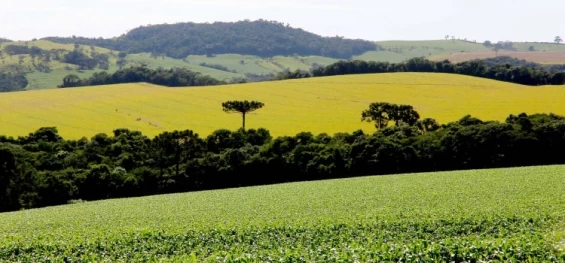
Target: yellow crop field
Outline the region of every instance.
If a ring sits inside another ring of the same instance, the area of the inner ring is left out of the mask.
[[[293,135],[302,131],[333,134],[337,132],[350,132],[360,129],[369,132],[376,130],[372,124],[361,122],[360,113],[372,102],[387,102],[413,105],[422,116],[434,118],[443,123],[457,120],[468,113],[485,120],[504,120],[509,114],[528,113],[553,113],[565,115],[565,86],[531,87],[460,75],[425,73],[393,73],[383,74],[353,75],[208,87],[169,88],[140,83],[66,89],[42,90],[0,94],[0,134],[11,136],[25,135],[41,127],[56,126],[64,138],[90,137],[98,133],[111,133],[116,127],[142,131],[146,135],[153,136],[165,131],[191,129],[204,136],[219,128],[236,129],[241,126],[241,116],[222,112],[221,103],[228,100],[257,100],[265,103],[265,107],[247,116],[247,128],[267,128],[274,136]]]

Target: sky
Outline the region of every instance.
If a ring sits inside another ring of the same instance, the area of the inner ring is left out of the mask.
[[[203,22],[251,20],[261,19],[274,20],[324,36],[342,36],[348,38],[359,38],[369,40],[421,40],[442,39],[446,35],[480,41],[551,41],[558,35],[565,38],[565,30],[562,13],[565,8],[565,1],[561,0],[363,0],[88,0],[0,0],[0,37],[16,40],[28,40],[50,36],[114,37],[124,34],[129,30],[142,25],[184,22]]]

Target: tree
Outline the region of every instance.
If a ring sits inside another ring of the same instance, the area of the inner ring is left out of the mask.
[[[0,148],[0,211],[8,211],[11,209],[17,208],[17,199],[15,191],[15,182],[17,175],[17,169],[16,158],[13,153],[11,149],[2,147],[4,148]]]
[[[437,130],[441,127],[440,126],[435,119],[428,118],[424,118],[426,119],[420,120],[416,123],[416,127],[423,133],[432,132]]]
[[[120,71],[121,70],[122,70],[127,63],[127,61],[125,59],[121,58],[119,58],[116,63],[118,66]]]
[[[529,46],[528,50],[531,52],[534,52],[535,50],[534,46]]]
[[[562,39],[560,36],[556,36],[554,40],[554,42],[557,44],[559,44],[564,41]]]
[[[387,127],[390,121],[394,121],[396,126],[400,126],[402,124],[406,124],[410,126],[414,125],[419,121],[420,115],[414,110],[412,106],[408,105],[400,105],[392,104],[384,102],[377,102],[369,105],[369,109],[362,112],[362,121],[375,122],[375,127],[379,129]]]
[[[450,36],[448,34],[447,36],[446,34],[445,39],[448,40]]]
[[[486,47],[491,47],[492,46],[492,42],[488,40],[484,41],[483,45]]]
[[[242,115],[242,127],[244,131],[245,129],[245,118],[247,113],[252,112],[261,108],[264,107],[264,103],[256,101],[250,101],[244,100],[246,101],[229,101],[222,103],[223,111],[229,113],[241,113]]]
[[[63,81],[63,85],[59,86],[62,88],[67,87],[74,87],[79,86],[80,82],[80,78],[78,76],[74,74],[71,74],[64,77]]]
[[[362,121],[375,122],[375,128],[379,129],[387,127],[389,122],[391,119],[392,105],[388,103],[384,102],[377,102],[369,104],[369,109],[362,112]]]
[[[402,124],[406,124],[410,126],[412,126],[416,124],[420,117],[419,113],[413,109],[413,107],[409,105],[393,105],[392,120],[394,120],[396,126],[400,126]]]

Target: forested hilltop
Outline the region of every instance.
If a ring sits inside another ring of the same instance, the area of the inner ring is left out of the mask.
[[[370,41],[346,39],[339,37],[324,37],[278,22],[262,20],[252,21],[248,20],[230,23],[226,22],[204,23],[180,23],[143,26],[136,28],[117,38],[111,39],[75,37],[49,37],[44,39],[58,43],[92,45],[132,53],[140,53],[145,52],[163,54],[175,58],[184,58],[189,55],[207,55],[232,53],[268,57],[280,55],[286,56],[295,55],[306,56],[315,55],[336,58],[349,59],[355,55],[360,55],[365,52],[377,50],[378,46]]]

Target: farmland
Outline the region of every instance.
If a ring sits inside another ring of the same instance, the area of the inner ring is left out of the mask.
[[[56,126],[63,137],[77,139],[85,136],[89,138],[98,133],[110,133],[117,128],[128,128],[152,136],[165,131],[191,129],[205,136],[217,129],[225,128],[234,130],[240,127],[241,120],[240,116],[227,114],[222,111],[221,103],[228,100],[257,100],[267,104],[264,108],[249,115],[246,122],[249,128],[268,128],[274,136],[291,135],[304,131],[319,133],[351,132],[360,129],[369,132],[374,131],[374,125],[360,121],[360,113],[372,102],[380,101],[413,105],[422,116],[434,118],[443,123],[454,121],[468,114],[486,120],[504,120],[509,114],[528,113],[546,113],[565,114],[565,89],[560,86],[531,87],[459,75],[424,73],[394,73],[383,74],[353,75],[208,87],[178,88],[168,88],[144,84],[130,84],[8,93],[0,94],[0,134],[11,136],[25,135],[41,127]]]
[[[233,78],[246,78],[245,73],[258,74],[275,74],[285,70],[308,70],[314,65],[327,65],[339,60],[326,57],[315,56],[299,57],[290,57],[278,56],[270,58],[263,58],[255,56],[232,54],[223,54],[210,57],[204,56],[189,56],[186,60],[172,58],[165,56],[152,57],[150,53],[140,53],[136,54],[129,54],[126,58],[126,67],[144,65],[152,69],[161,68],[166,69],[176,67],[184,68],[223,80],[229,81]],[[101,69],[85,70],[78,70],[78,66],[54,60],[49,62],[51,72],[41,72],[33,69],[33,62],[30,55],[4,55],[0,59],[0,70],[10,70],[10,67],[20,67],[27,73],[26,77],[29,81],[28,90],[55,88],[62,83],[62,79],[67,75],[74,74],[82,78],[87,78],[96,72],[102,71]],[[22,42],[8,42],[0,44],[0,51],[8,45],[16,45],[40,48],[44,50],[60,50],[68,52],[73,50],[74,45],[55,43],[45,40]],[[92,46],[96,53],[110,55],[110,68],[106,71],[113,72],[118,70],[116,63],[118,51]],[[203,63],[225,66],[234,72],[228,72],[208,67],[199,66]],[[88,55],[91,51],[91,46],[80,45],[80,49]],[[20,64],[20,56],[22,59]]]
[[[448,59],[449,61],[457,63],[471,60],[480,59],[493,58],[497,56],[506,56],[526,60],[532,62],[543,64],[565,64],[565,51],[532,52],[522,51],[499,51],[497,54],[493,51],[481,51],[479,52],[462,52],[456,53],[431,56],[429,58],[432,60],[440,61],[441,60]]]
[[[565,237],[563,225],[565,206],[565,166],[540,167],[482,170],[373,177],[288,184],[93,202],[10,213],[0,214],[0,257],[7,261],[33,262],[49,260],[53,262],[74,261],[253,262],[275,261],[280,262],[377,262],[466,261],[473,260],[515,262],[564,261],[565,257],[561,243]]]
[[[401,62],[416,57],[425,57],[434,60],[442,60],[447,59],[453,62],[461,62],[476,59],[482,59],[495,57],[496,53],[490,48],[485,47],[482,43],[474,43],[457,40],[431,40],[429,41],[380,41],[376,43],[383,47],[385,51],[370,51],[358,56],[353,57],[356,59],[378,61]],[[538,43],[518,42],[512,44],[516,51],[509,51],[499,50],[498,56],[509,56],[534,62],[544,64],[565,64],[565,45],[549,43]],[[531,46],[535,51],[529,51]]]
[[[165,56],[153,56],[148,53],[127,54],[125,67],[144,65],[152,69],[180,67],[204,74],[220,80],[229,81],[234,78],[245,78],[247,74],[262,75],[275,74],[287,70],[308,70],[315,65],[325,66],[338,61],[338,59],[319,56],[283,56],[265,57],[237,54],[216,54],[211,56],[195,55],[188,56],[184,59],[178,59]],[[398,63],[416,57],[425,57],[435,60],[441,60],[448,59],[454,62],[460,62],[475,59],[482,59],[496,56],[495,52],[479,43],[473,43],[456,40],[433,40],[429,41],[384,41],[376,42],[383,49],[378,51],[370,51],[350,58],[369,61],[384,61]],[[84,70],[79,70],[77,65],[69,64],[52,59],[48,64],[50,68],[50,72],[41,72],[34,69],[34,63],[29,55],[17,55],[11,56],[4,54],[1,58],[0,70],[12,70],[15,66],[26,72],[29,83],[26,89],[29,90],[54,88],[62,83],[62,79],[68,74],[75,74],[82,78],[90,77],[94,73],[102,69]],[[565,64],[565,45],[560,45],[544,43],[514,43],[517,52],[500,51],[498,55],[510,56],[544,64]],[[22,42],[8,42],[0,44],[0,50],[9,45],[34,46],[46,50],[59,50],[63,52],[71,52],[74,48],[74,44],[59,44],[44,40]],[[119,69],[116,64],[118,51],[108,49],[95,46],[80,45],[79,47],[85,54],[89,55],[93,49],[97,54],[107,54],[110,59],[110,66],[107,71],[111,73]],[[230,71],[219,70],[214,68],[201,66],[202,63],[225,67]],[[528,51],[530,46],[534,47],[535,52]]]

